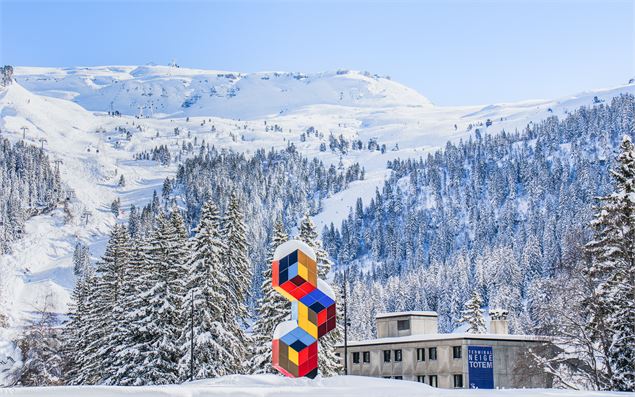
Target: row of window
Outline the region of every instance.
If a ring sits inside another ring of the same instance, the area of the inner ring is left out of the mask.
[[[360,362],[360,352],[353,352],[352,355],[353,363],[355,364],[359,364]],[[366,351],[367,352],[363,352],[363,362],[366,363],[370,363],[370,352]]]
[[[463,388],[463,374],[453,374],[453,384],[454,388]],[[438,387],[438,375],[428,375],[428,384],[434,387]],[[417,375],[417,382],[426,383],[426,375]],[[394,376],[392,377],[388,376],[384,376],[384,378],[389,379],[398,379],[400,380],[404,378],[401,376]]]
[[[383,361],[387,363],[391,362],[391,359],[394,355],[394,362],[402,362],[402,349],[397,349],[395,350],[383,350]],[[426,361],[426,348],[416,348],[417,356],[417,361]],[[428,359],[433,361],[437,359],[437,347],[431,347],[427,349],[428,351]],[[462,357],[462,346],[453,346],[453,359],[459,359]],[[370,351],[364,351],[366,352],[361,352],[363,361],[365,363],[370,363]],[[357,364],[360,363],[360,352],[353,352],[352,355],[353,363]]]

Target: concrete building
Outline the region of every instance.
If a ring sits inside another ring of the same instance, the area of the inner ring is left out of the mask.
[[[509,335],[505,313],[498,311],[493,314],[490,326],[490,334],[438,334],[437,312],[406,312],[381,314],[376,317],[378,339],[348,342],[348,374],[355,375],[400,379],[423,382],[440,388],[517,388],[550,387],[552,382],[550,377],[542,371],[533,366],[528,350],[532,347],[541,348],[548,344],[549,340],[545,337],[522,335]],[[337,352],[341,357],[344,353],[344,346],[340,345]]]

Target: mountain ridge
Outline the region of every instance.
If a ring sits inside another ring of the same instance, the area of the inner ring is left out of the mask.
[[[262,72],[246,73],[159,66],[101,66],[82,68],[47,68],[15,67],[15,77],[19,83],[37,93],[71,99],[91,111],[116,111],[129,115],[157,116],[166,115],[177,117],[211,115],[228,118],[249,119],[287,113],[308,105],[334,105],[354,107],[389,107],[411,106],[420,107],[431,106],[430,101],[412,89],[389,79],[368,73],[355,71],[339,71],[308,74],[285,72]]]

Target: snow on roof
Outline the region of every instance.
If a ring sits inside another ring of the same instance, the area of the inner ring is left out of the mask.
[[[290,240],[277,247],[274,253],[273,259],[278,260],[282,258],[299,249],[314,260],[316,260],[316,255],[313,249],[305,243],[299,240]]]
[[[356,346],[375,345],[433,341],[460,339],[498,340],[503,341],[517,341],[540,342],[550,341],[550,338],[546,336],[524,335],[483,334],[453,333],[447,334],[421,334],[398,337],[390,337],[357,341],[348,341],[347,346]],[[344,344],[338,344],[339,348]]]
[[[406,316],[417,316],[436,317],[438,316],[437,312],[433,311],[404,311],[402,312],[397,312],[379,313],[376,315],[376,319],[383,318],[397,317]]]

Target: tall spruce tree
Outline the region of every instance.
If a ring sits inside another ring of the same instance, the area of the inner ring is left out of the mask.
[[[220,287],[229,285],[230,281],[227,274],[223,272],[223,257],[226,247],[221,234],[218,208],[209,200],[203,207],[199,223],[195,229],[191,245],[192,255],[188,265],[189,269],[187,287],[183,310],[186,315],[186,323],[182,330],[179,341],[181,346],[180,371],[181,379],[200,379],[216,377],[231,373],[226,364],[234,361],[232,347],[241,343],[236,336],[226,330],[224,320],[224,302],[226,297]]]
[[[227,373],[240,373],[245,371],[245,360],[248,354],[248,338],[244,331],[248,315],[247,302],[251,286],[252,274],[252,267],[249,259],[245,225],[243,215],[238,196],[234,192],[230,199],[226,215],[223,220],[223,231],[226,247],[223,257],[224,272],[230,283],[221,286],[224,290],[224,314],[225,330],[233,334],[237,339],[237,343],[226,348],[233,353],[233,359],[227,362]]]
[[[592,259],[587,270],[595,285],[595,289],[588,302],[590,313],[589,328],[602,344],[607,363],[608,376],[611,380],[611,389],[623,391],[635,391],[635,148],[629,137],[625,136],[622,141],[616,167],[612,172],[615,182],[615,191],[601,198],[593,223],[595,238],[586,246]]]
[[[64,374],[65,382],[69,384],[82,384],[82,378],[81,371],[84,362],[88,339],[86,337],[90,327],[90,324],[87,319],[88,313],[88,308],[90,304],[89,299],[91,295],[91,289],[95,281],[95,276],[94,269],[89,262],[81,261],[75,264],[74,270],[77,273],[75,286],[71,298],[69,318],[63,337],[63,344],[62,349],[65,366]]]
[[[132,242],[133,251],[123,274],[121,293],[121,298],[118,304],[113,310],[114,328],[109,338],[109,343],[112,347],[112,352],[106,359],[108,377],[103,381],[108,384],[125,385],[141,385],[145,382],[139,377],[139,370],[144,365],[143,361],[144,355],[150,348],[145,344],[143,331],[147,301],[142,298],[143,293],[153,287],[148,281],[152,270],[149,265],[146,242],[143,238],[138,238]]]
[[[147,282],[150,288],[142,293],[141,298],[146,304],[144,313],[145,317],[139,321],[144,324],[142,337],[145,341],[142,364],[138,376],[144,384],[163,384],[174,383],[179,380],[178,361],[181,355],[180,348],[178,341],[183,325],[184,274],[186,274],[185,259],[181,255],[181,248],[184,242],[174,224],[160,212],[157,219],[157,227],[149,239],[147,249],[149,262],[148,267],[149,272]]]
[[[86,299],[86,333],[82,336],[87,339],[85,349],[82,353],[82,360],[77,380],[81,384],[91,384],[100,383],[112,374],[106,372],[106,361],[103,357],[109,357],[112,353],[113,346],[108,342],[114,327],[113,308],[119,303],[124,270],[130,256],[130,243],[126,228],[121,225],[115,225],[103,256],[97,263],[93,286]]]
[[[74,273],[76,277],[80,276],[82,271],[86,268],[90,261],[90,255],[88,247],[82,242],[78,242],[75,247],[73,254]]]
[[[251,348],[251,355],[248,367],[253,374],[272,373],[276,372],[272,366],[272,339],[275,328],[278,324],[289,319],[291,312],[291,304],[276,291],[275,291],[272,285],[272,269],[271,264],[275,250],[280,245],[289,239],[284,227],[282,220],[278,219],[275,224],[272,238],[269,247],[269,252],[267,262],[264,267],[261,289],[262,296],[257,303],[256,313],[257,317],[253,328],[253,332]]]
[[[342,319],[343,315],[339,289],[336,285],[331,285],[336,298],[337,314],[338,319],[336,328],[331,331],[323,337],[319,339],[318,344],[320,354],[319,359],[319,372],[324,376],[333,376],[340,372],[342,368],[342,364],[340,359],[336,354],[336,345],[342,340],[343,336]],[[332,264],[327,253],[323,248],[315,225],[309,215],[306,214],[300,225],[299,234],[299,239],[304,242],[313,249],[316,255],[318,271],[318,277],[324,280],[330,271]]]
[[[462,317],[459,322],[467,325],[468,327],[466,331],[467,333],[476,334],[482,334],[486,332],[485,323],[481,307],[483,303],[479,294],[475,289],[470,298],[465,304]]]

